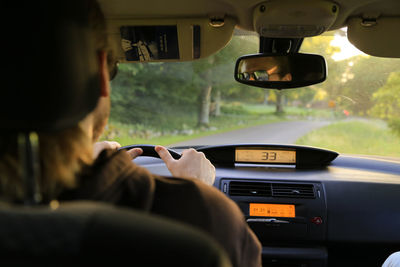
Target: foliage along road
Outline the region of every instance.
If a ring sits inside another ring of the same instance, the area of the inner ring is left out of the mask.
[[[209,145],[217,145],[239,143],[245,143],[286,144],[294,144],[296,140],[311,131],[318,128],[328,125],[330,121],[292,121],[288,122],[280,122],[262,125],[242,129],[208,136],[177,143],[170,145],[170,147],[179,146]]]

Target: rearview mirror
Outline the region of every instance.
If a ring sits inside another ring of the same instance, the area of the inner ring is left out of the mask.
[[[326,63],[324,58],[319,55],[309,54],[293,53],[291,54],[263,54],[247,55],[239,58],[236,63],[235,72],[234,76],[236,81],[249,85],[258,87],[276,89],[283,89],[301,87],[323,82],[326,78]]]

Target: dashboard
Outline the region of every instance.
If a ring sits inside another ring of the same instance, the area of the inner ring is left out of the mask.
[[[263,265],[271,266],[381,266],[383,262],[392,252],[400,250],[400,161],[394,159],[340,155],[335,155],[330,151],[306,148],[308,154],[301,152],[302,147],[289,147],[290,151],[297,151],[297,162],[301,161],[299,155],[310,155],[313,162],[317,160],[323,163],[299,166],[295,164],[272,164],[268,161],[261,164],[257,162],[226,162],[227,150],[237,149],[250,148],[247,146],[231,145],[218,147],[196,148],[200,151],[205,151],[206,156],[216,167],[216,178],[214,186],[234,201],[242,211],[248,224],[253,230],[263,245]],[[159,175],[170,176],[169,171],[160,159],[151,157],[139,157],[133,161]],[[268,150],[273,153],[280,149],[287,150],[288,146],[276,147],[255,145],[253,148]],[[293,154],[286,154],[288,160],[293,162]],[[254,156],[258,159],[263,156],[259,150]],[[313,158],[313,154],[323,153]],[[180,151],[182,147],[175,150]]]

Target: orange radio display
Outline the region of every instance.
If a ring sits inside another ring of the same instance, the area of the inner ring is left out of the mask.
[[[295,205],[289,204],[274,204],[254,203],[250,203],[249,206],[249,215],[251,216],[272,217],[285,217],[294,218],[295,216]]]

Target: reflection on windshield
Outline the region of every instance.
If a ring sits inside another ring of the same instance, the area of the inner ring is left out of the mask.
[[[315,146],[334,150],[343,153],[368,154],[400,157],[400,60],[372,57],[358,53],[349,54],[341,36],[346,32],[342,30],[325,36],[304,39],[301,52],[324,55],[328,65],[328,76],[325,82],[313,86],[282,91],[274,90],[266,90],[237,83],[233,76],[234,66],[237,58],[245,54],[258,53],[258,41],[256,36],[234,36],[229,45],[216,54],[208,58],[191,62],[169,63],[144,63],[121,64],[116,79],[112,81],[112,105],[111,118],[106,131],[102,138],[115,140],[124,145],[137,143],[148,144],[160,144],[169,146],[182,145],[200,145],[238,143],[294,143]]]

